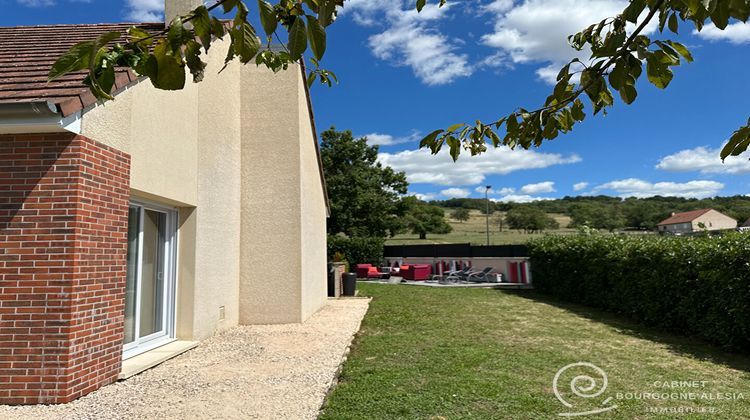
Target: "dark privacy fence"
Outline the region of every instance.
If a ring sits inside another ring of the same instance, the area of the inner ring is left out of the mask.
[[[406,258],[410,257],[433,258],[440,258],[457,257],[466,258],[489,257],[522,258],[527,258],[529,254],[528,249],[526,245],[508,245],[486,246],[473,246],[468,243],[463,244],[436,244],[414,245],[389,245],[384,247],[384,258]]]

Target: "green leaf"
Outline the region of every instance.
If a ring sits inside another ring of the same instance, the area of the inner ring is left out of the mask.
[[[304,52],[307,48],[307,37],[305,25],[301,18],[296,17],[289,31],[288,44],[288,49],[292,60],[295,61],[299,60]]]
[[[646,6],[646,0],[632,0],[623,13],[623,18],[632,23],[636,23],[638,18],[645,8]]]
[[[448,145],[450,150],[449,151],[450,155],[454,162],[456,161],[460,153],[460,142],[456,137],[450,136],[449,136],[446,141]]]
[[[66,74],[77,71],[87,69],[89,65],[91,55],[93,54],[94,41],[84,41],[76,44],[61,56],[57,60],[53,65],[48,76],[48,80],[52,81]]]
[[[713,11],[710,16],[712,21],[718,29],[724,30],[728,25],[730,17],[730,5],[728,0],[724,0],[718,2],[715,9]]]
[[[310,47],[316,59],[321,60],[326,50],[326,33],[324,28],[319,23],[315,16],[307,15],[307,34],[309,41]]]
[[[417,0],[416,4],[416,8],[418,12],[421,12],[423,8],[426,4],[426,0]]]
[[[184,67],[184,63],[180,57],[171,54],[171,50],[166,40],[163,40],[158,42],[154,48],[153,54],[155,58],[157,71],[156,77],[151,78],[152,84],[157,88],[164,90],[179,90],[184,88],[186,77]]]
[[[682,44],[678,42],[672,41],[666,41],[666,44],[670,45],[670,46],[682,56],[689,62],[693,62],[693,58],[689,50]]]
[[[184,27],[182,21],[180,17],[177,17],[172,20],[167,36],[170,45],[173,51],[176,52],[180,50],[183,44],[183,39]]]
[[[647,57],[647,76],[650,82],[660,89],[663,89],[667,87],[673,78],[673,74],[666,64],[660,63],[655,53]]]
[[[103,69],[102,69],[101,73],[97,75],[96,82],[96,88],[102,96],[98,95],[96,96],[100,98],[112,99],[111,93],[114,86],[115,80],[115,70],[113,66],[109,66]]]
[[[318,76],[317,73],[313,72],[310,72],[308,76],[307,81],[308,88],[312,87]]]
[[[140,58],[137,64],[134,69],[138,75],[147,77],[153,80],[156,76],[158,72],[158,66],[157,61],[154,55],[145,53]]]
[[[335,9],[336,5],[335,0],[319,0],[319,7],[318,20],[321,26],[326,27],[330,25],[333,21],[335,14]]]
[[[421,140],[419,144],[419,148],[424,148],[422,147],[428,146],[434,143],[438,135],[444,132],[444,130],[440,129],[441,130],[436,130],[430,133]]]
[[[726,145],[721,149],[720,156],[722,161],[729,156],[736,156],[746,151],[750,143],[750,125],[742,127],[733,133]]]
[[[678,33],[678,29],[679,25],[677,15],[677,13],[672,13],[669,18],[668,23],[669,30],[676,34]]]
[[[459,124],[454,124],[448,127],[447,131],[452,132],[454,132],[459,129],[465,126],[465,124],[463,123],[457,123]]]
[[[225,0],[223,4],[222,3],[224,14],[228,13],[234,9],[236,7],[237,7],[241,0]]]
[[[222,22],[218,19],[216,17],[212,17],[211,22],[211,31],[213,35],[222,40],[226,32],[226,28]]]
[[[193,77],[193,81],[197,83],[203,80],[204,76],[204,71],[207,65],[207,64],[200,59],[201,47],[195,40],[191,40],[187,42],[185,50],[185,56],[187,65]]]
[[[131,43],[137,43],[137,45],[144,48],[148,47],[154,43],[154,39],[150,33],[140,28],[133,26],[128,29],[128,33]]]
[[[609,81],[613,88],[619,91],[621,87],[625,84],[626,73],[625,62],[623,59],[618,59],[614,68],[609,75]]]
[[[626,104],[630,104],[634,102],[637,96],[637,91],[634,86],[625,83],[619,91],[620,97]]]
[[[256,55],[260,48],[260,43],[253,27],[247,22],[242,22],[241,25],[230,30],[231,40],[232,40],[231,51],[233,55],[239,55],[241,64],[246,64],[255,58]]]
[[[274,8],[271,4],[264,0],[258,0],[258,4],[259,10],[260,20],[264,30],[268,36],[271,36],[276,30],[278,23],[274,9]]]
[[[212,37],[212,23],[211,18],[205,6],[202,5],[195,9],[194,17],[191,22],[193,25],[196,36],[200,39],[202,44],[206,51],[210,48]]]

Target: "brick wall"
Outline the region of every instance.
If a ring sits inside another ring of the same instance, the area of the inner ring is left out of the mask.
[[[0,404],[65,403],[116,380],[120,369],[123,332],[123,317],[127,243],[127,217],[129,193],[129,156],[84,137],[71,134],[46,134],[42,135],[0,135]]]

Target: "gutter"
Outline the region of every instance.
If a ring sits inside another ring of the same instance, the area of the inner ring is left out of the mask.
[[[0,103],[0,134],[23,134],[57,132],[64,132],[66,131],[80,134],[81,130],[81,112],[79,111],[67,116],[63,116],[56,104],[48,101],[36,101],[32,102],[18,102]]]
[[[0,120],[15,119],[31,118],[43,116],[49,117],[60,116],[58,111],[56,105],[48,101],[38,101],[34,102],[0,103]]]

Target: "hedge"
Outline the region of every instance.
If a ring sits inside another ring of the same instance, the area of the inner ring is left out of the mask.
[[[542,293],[551,295],[566,301],[592,306],[620,314],[647,325],[673,330],[684,334],[697,336],[728,349],[750,353],[750,236],[738,232],[718,237],[646,237],[602,235],[548,236],[530,241],[529,246],[534,288]]]
[[[354,237],[350,238],[346,237],[328,235],[328,259],[332,261],[341,260],[348,262],[352,267],[356,264],[367,263],[378,265],[383,262],[384,239],[375,237]]]

